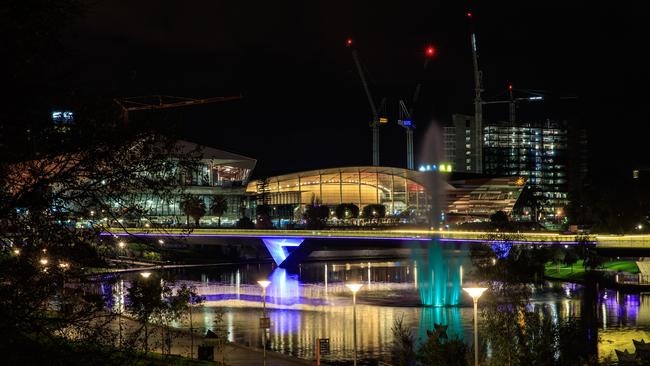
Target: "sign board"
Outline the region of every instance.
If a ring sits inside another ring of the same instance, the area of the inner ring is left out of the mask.
[[[379,123],[383,124],[388,123],[388,118],[384,117],[379,117]]]
[[[330,339],[328,338],[322,338],[318,340],[319,354],[322,355],[328,355],[330,352]]]
[[[270,318],[266,317],[261,317],[260,320],[260,328],[263,329],[269,329],[270,327]]]

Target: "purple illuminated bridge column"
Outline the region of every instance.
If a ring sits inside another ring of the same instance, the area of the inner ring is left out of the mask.
[[[278,266],[282,267],[285,261],[292,251],[296,249],[302,244],[305,239],[304,238],[286,237],[266,237],[262,239],[268,251]]]

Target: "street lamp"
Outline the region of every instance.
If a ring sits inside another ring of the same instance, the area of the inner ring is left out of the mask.
[[[356,294],[360,289],[364,285],[357,283],[349,283],[345,285],[352,291],[353,295],[353,330],[354,362],[354,366],[358,365],[357,364],[357,343],[356,320]]]
[[[271,283],[270,281],[266,280],[259,280],[258,283],[262,288],[263,290],[263,314],[264,322],[266,322],[266,289]],[[265,366],[266,364],[266,333],[267,327],[266,329],[267,324],[264,324],[263,331],[262,339],[263,343],[263,365]]]
[[[151,276],[151,272],[146,271],[144,272],[140,272],[140,275],[144,278],[146,279],[150,277]]]
[[[475,366],[478,366],[478,323],[477,321],[478,317],[478,313],[477,306],[478,300],[482,293],[488,289],[486,288],[464,288],[462,289],[472,297],[474,306],[474,352]]]

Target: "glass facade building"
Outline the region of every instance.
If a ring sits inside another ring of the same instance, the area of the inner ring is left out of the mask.
[[[256,181],[249,183],[247,190],[248,194],[266,195],[267,204],[274,206],[291,206],[298,218],[301,214],[303,208],[314,200],[318,200],[321,204],[333,207],[342,203],[353,203],[361,209],[369,204],[381,204],[385,206],[387,215],[396,215],[408,208],[417,211],[424,211],[428,204],[427,196],[423,184],[422,173],[400,168],[366,166],[364,167],[348,167],[309,171],[284,175],[270,178],[266,182]]]
[[[183,194],[196,196],[205,204],[206,214],[201,220],[202,225],[208,225],[216,223],[218,219],[210,209],[214,196],[221,196],[226,200],[227,208],[221,218],[221,222],[226,225],[231,224],[239,219],[246,208],[246,187],[249,181],[250,175],[256,164],[255,159],[208,147],[200,146],[199,150],[201,158],[195,171],[179,174],[179,179],[183,188]],[[179,223],[183,224],[187,219],[180,206],[182,194],[164,200],[157,196],[145,193],[138,193],[136,198],[146,211],[150,221],[162,224],[174,225]],[[177,146],[182,151],[190,152],[196,150],[198,145],[184,141],[180,141]]]
[[[514,176],[526,178],[528,185],[543,204],[545,211],[550,218],[568,206],[570,193],[580,189],[580,185],[587,171],[587,138],[585,130],[572,126],[568,121],[520,122],[483,122],[483,136],[475,136],[474,116],[456,114],[452,117],[453,125],[444,128],[445,153],[448,159],[454,162],[455,171],[479,173],[489,176],[506,177]],[[482,172],[477,170],[473,147],[480,142],[483,152]]]

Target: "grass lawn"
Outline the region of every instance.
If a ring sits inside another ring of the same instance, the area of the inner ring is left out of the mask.
[[[574,264],[573,267],[561,264],[559,273],[557,270],[557,264],[548,262],[545,267],[545,275],[546,277],[570,281],[573,280],[582,280],[585,271],[582,265],[582,261],[580,260]],[[604,270],[617,271],[622,271],[632,273],[638,273],[639,269],[634,261],[627,261],[617,260],[603,263],[603,264],[600,268]]]

